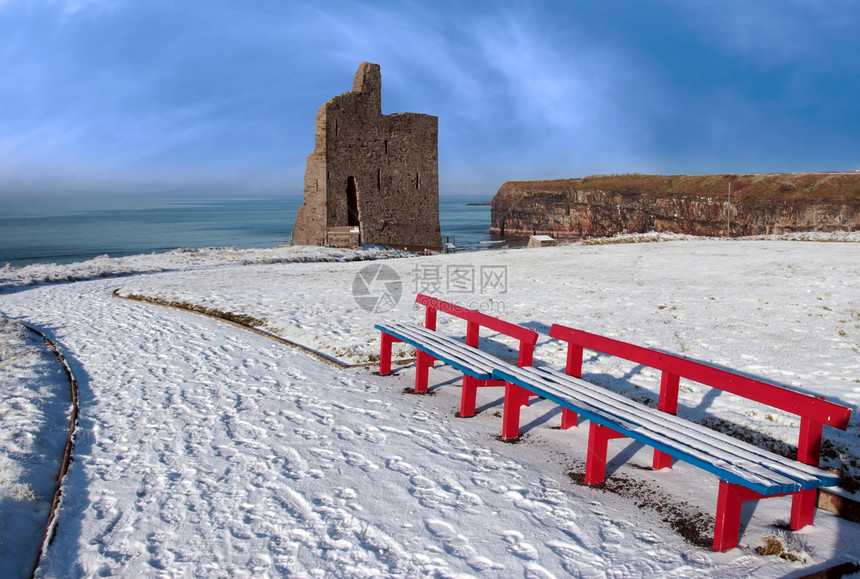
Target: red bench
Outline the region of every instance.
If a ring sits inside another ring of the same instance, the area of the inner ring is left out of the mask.
[[[429,371],[436,359],[443,361],[463,373],[460,417],[472,417],[475,411],[477,388],[488,386],[505,386],[505,381],[492,378],[493,369],[505,363],[499,359],[478,349],[481,328],[509,336],[519,341],[518,350],[518,366],[531,366],[534,347],[538,337],[537,332],[474,310],[419,293],[414,301],[426,308],[424,326],[409,324],[381,324],[374,326],[381,331],[380,375],[391,374],[392,342],[407,342],[417,349],[415,392],[427,392]],[[466,321],[465,343],[435,332],[438,312],[458,317]]]
[[[543,368],[498,369],[493,376],[507,381],[503,422],[503,439],[518,437],[520,406],[528,394],[539,394],[562,406],[562,429],[576,426],[578,413],[591,420],[585,478],[588,485],[604,482],[608,440],[621,437],[633,438],[654,448],[653,468],[658,469],[671,466],[673,456],[720,476],[714,543],[714,551],[724,551],[737,546],[742,503],[774,496],[792,495],[791,530],[799,529],[813,522],[818,487],[838,484],[838,477],[818,468],[823,425],[846,430],[852,410],[828,401],[679,357],[559,325],[553,325],[549,336],[568,342],[566,370],[564,374]],[[676,417],[680,377],[691,380],[797,415],[801,417],[797,461],[778,456],[700,425]],[[658,411],[581,380],[583,352],[585,348],[661,370],[661,384]]]

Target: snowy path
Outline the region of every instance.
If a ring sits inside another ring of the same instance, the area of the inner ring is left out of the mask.
[[[42,576],[349,576],[525,576],[686,577],[705,574],[727,577],[781,575],[799,567],[741,549],[718,555],[689,545],[654,517],[618,497],[574,485],[566,478],[564,460],[538,443],[505,445],[495,441],[497,423],[489,419],[459,420],[453,417],[452,396],[404,396],[411,374],[383,379],[365,370],[338,371],[300,353],[225,324],[184,313],[110,298],[116,279],[36,288],[0,296],[0,311],[38,326],[61,345],[80,383],[81,415],[74,459],[66,484],[57,537],[41,567]],[[820,517],[813,532],[834,533],[834,521]]]

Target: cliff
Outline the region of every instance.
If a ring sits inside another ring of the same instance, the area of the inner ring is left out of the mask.
[[[860,172],[854,173],[806,173],[750,175],[670,176],[636,174],[590,177],[566,180],[506,182],[492,200],[491,233],[509,237],[548,234],[560,238],[603,237],[621,233],[670,232],[712,236],[725,236],[729,220],[732,236],[805,231],[851,231],[860,229]],[[731,207],[727,202],[731,183]]]

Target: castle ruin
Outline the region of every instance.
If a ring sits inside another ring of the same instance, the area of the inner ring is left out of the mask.
[[[362,243],[382,245],[419,251],[441,249],[438,191],[438,118],[430,115],[410,113],[383,115],[381,111],[381,76],[379,64],[360,63],[353,82],[353,90],[332,98],[319,108],[316,118],[315,150],[308,156],[304,182],[304,202],[297,215],[292,243],[304,245],[354,246]]]

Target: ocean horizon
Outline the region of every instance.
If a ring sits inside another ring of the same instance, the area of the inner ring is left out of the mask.
[[[112,257],[165,252],[180,248],[233,247],[239,249],[276,247],[290,242],[296,215],[303,199],[301,194],[240,194],[168,191],[140,194],[123,194],[99,192],[53,193],[29,193],[20,197],[0,196],[0,266],[7,264],[17,267],[38,263],[68,264],[106,255]],[[497,248],[510,242],[489,236],[490,206],[469,203],[489,203],[490,197],[471,195],[441,195],[440,201],[441,240],[453,243],[459,252]]]

